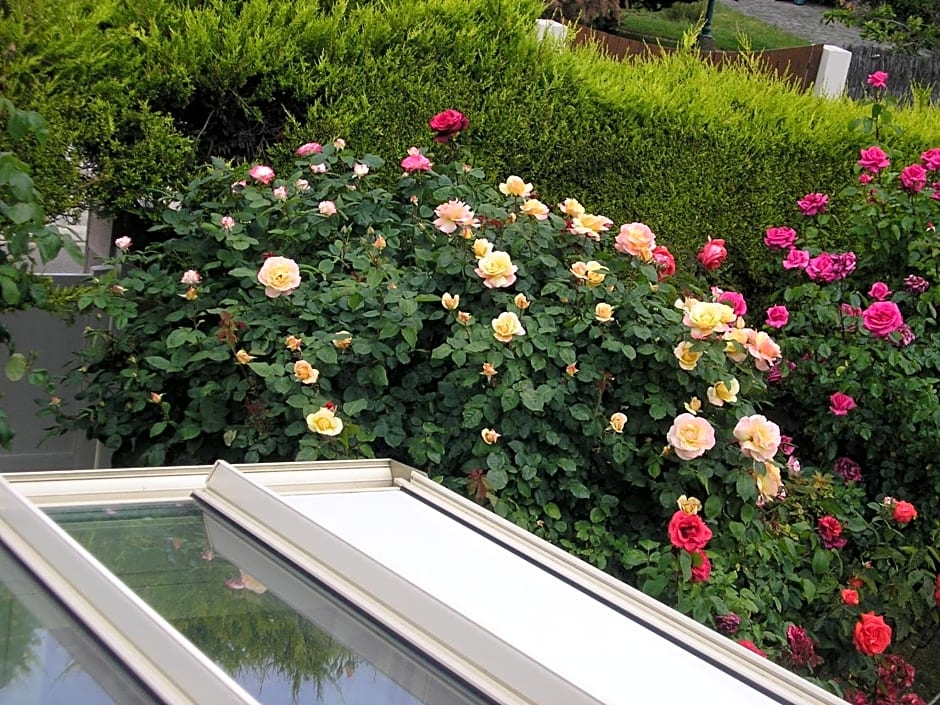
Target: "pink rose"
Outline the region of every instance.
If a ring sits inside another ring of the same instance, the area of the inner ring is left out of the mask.
[[[770,227],[765,232],[764,242],[767,247],[771,249],[788,249],[793,247],[797,239],[797,234],[795,230],[789,227],[783,226],[779,227]]]
[[[800,250],[792,247],[788,252],[785,260],[783,261],[782,265],[786,270],[799,269],[805,269],[810,261],[810,253],[805,250]]]
[[[878,89],[885,89],[887,86],[887,81],[889,77],[889,73],[882,71],[877,71],[867,76],[867,84],[873,88]]]
[[[891,296],[893,292],[889,288],[885,283],[879,281],[872,284],[868,294],[871,297],[881,301]]]
[[[697,258],[698,260],[706,270],[714,270],[720,267],[727,256],[727,251],[725,247],[725,243],[723,239],[712,239],[710,238],[698,253]]]
[[[779,329],[783,327],[788,323],[789,317],[789,311],[785,305],[775,305],[766,310],[767,317],[765,322],[767,326]]]
[[[658,271],[658,275],[660,280],[675,274],[676,266],[674,257],[670,251],[664,246],[658,246],[652,249],[652,260]]]
[[[130,237],[125,235],[115,239],[114,244],[119,250],[126,252],[132,245],[132,241]]]
[[[805,269],[807,276],[813,281],[824,283],[831,283],[844,278],[849,275],[855,270],[857,258],[853,252],[834,254],[823,252],[809,261]]]
[[[809,217],[815,216],[826,212],[829,198],[828,195],[819,193],[809,193],[796,202],[802,214]]]
[[[830,397],[830,405],[829,409],[832,414],[838,416],[845,416],[850,411],[856,408],[856,403],[853,397],[841,392],[835,392]]]
[[[431,130],[437,133],[434,140],[444,144],[461,131],[466,130],[469,126],[469,121],[463,113],[453,109],[448,109],[439,113],[430,119],[428,124]]]
[[[201,275],[195,270],[190,269],[185,271],[181,278],[180,283],[188,285],[193,285],[198,284],[201,280]]]
[[[432,163],[427,157],[423,155],[417,147],[412,147],[408,149],[408,156],[402,159],[401,166],[406,172],[412,173],[418,171],[430,171],[432,167]]]
[[[927,180],[927,173],[924,167],[919,164],[913,164],[906,167],[902,170],[899,178],[904,188],[912,193],[916,193],[922,190],[926,186]]]
[[[275,172],[270,167],[262,165],[254,165],[249,172],[249,176],[262,184],[267,185],[275,178]]]
[[[940,148],[931,148],[921,154],[921,159],[925,167],[929,171],[935,171],[940,170]]]
[[[875,174],[890,165],[890,160],[885,152],[877,146],[870,146],[869,148],[860,150],[860,158],[857,163],[865,170]]]
[[[322,152],[322,148],[320,144],[315,142],[306,143],[297,148],[295,154],[300,157],[305,157]]]
[[[668,534],[671,542],[674,547],[690,552],[701,551],[712,537],[712,532],[699,515],[686,513],[679,509],[673,515],[668,526]]]
[[[335,202],[329,200],[325,200],[318,203],[318,212],[325,217],[329,217],[337,213],[337,208]]]
[[[236,224],[234,219],[230,216],[223,216],[220,220],[220,224],[223,229],[227,230],[231,230]]]
[[[691,582],[707,582],[710,577],[711,569],[711,564],[707,554],[703,551],[699,550],[692,553],[693,563],[691,570]],[[698,560],[698,565],[695,564]]]
[[[829,515],[818,518],[817,525],[817,533],[824,547],[828,549],[842,549],[846,544],[848,540],[841,536],[843,528],[841,524],[836,517]]]
[[[858,178],[858,183],[865,185],[869,184],[873,181],[871,174],[865,173],[861,173]]]
[[[894,302],[884,301],[876,301],[861,313],[864,327],[876,337],[887,337],[893,332],[904,325],[903,317],[898,307]]]
[[[747,305],[743,295],[737,292],[729,291],[723,291],[717,287],[713,287],[712,292],[717,303],[723,303],[730,306],[733,310],[736,316],[744,316],[747,312]]]

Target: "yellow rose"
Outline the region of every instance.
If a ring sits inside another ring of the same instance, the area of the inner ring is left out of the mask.
[[[241,349],[236,352],[236,359],[238,363],[243,365],[247,364],[253,360],[254,356],[248,354],[244,349]]]
[[[310,363],[304,360],[299,360],[294,363],[293,371],[295,378],[305,384],[314,384],[318,381],[319,371],[311,366]]]
[[[707,397],[710,403],[716,406],[722,406],[726,403],[733,403],[737,401],[737,395],[740,390],[740,383],[734,377],[728,385],[723,381],[720,381],[707,389]]]
[[[337,337],[333,340],[333,344],[337,349],[344,350],[348,349],[352,344],[352,338],[347,330],[342,330],[333,335],[338,336],[344,336],[342,337]]]
[[[724,333],[722,337],[726,342],[724,350],[729,359],[739,363],[744,361],[747,357],[746,347],[749,336],[748,329],[736,328],[732,328]]]
[[[493,429],[485,428],[481,432],[481,436],[484,442],[489,445],[495,444],[502,435],[498,433]]]
[[[688,402],[684,404],[684,408],[690,413],[694,415],[698,413],[701,408],[701,400],[697,397],[693,396]]]
[[[597,286],[603,282],[606,276],[607,268],[597,261],[590,261],[586,263],[585,277],[589,287]]]
[[[285,344],[288,349],[292,351],[299,351],[302,345],[302,339],[294,335],[290,335],[285,338]]]
[[[459,295],[452,295],[448,292],[443,294],[441,301],[443,307],[448,310],[454,310],[458,308],[460,299]]]
[[[487,377],[487,378],[491,378],[497,374],[497,371],[493,365],[489,362],[485,362],[482,366],[482,371],[480,374]]]
[[[500,184],[499,189],[502,194],[518,197],[528,198],[531,194],[533,187],[531,183],[524,182],[522,178],[512,175],[507,178],[506,182]]]
[[[468,325],[472,319],[472,315],[468,313],[460,310],[457,314],[457,318],[458,322],[464,325]]]
[[[677,503],[680,510],[685,513],[691,515],[698,514],[702,507],[701,501],[694,497],[687,497],[683,495],[678,498]]]
[[[715,333],[723,333],[730,330],[730,326],[736,319],[733,309],[725,304],[718,303],[697,301],[693,300],[690,306],[685,307],[685,314],[683,318],[683,324],[690,328],[690,335],[696,339],[704,339]]]
[[[477,259],[481,259],[493,251],[493,244],[487,239],[483,238],[479,238],[473,241],[473,252]]]
[[[535,199],[527,199],[521,207],[521,211],[525,214],[535,218],[538,220],[545,220],[548,218],[549,212],[548,206],[541,202]]]
[[[586,280],[587,276],[587,264],[582,261],[578,261],[571,265],[570,270],[575,277],[582,280]]]
[[[569,376],[573,377],[578,374],[579,370],[577,367],[576,363],[572,363],[566,366],[566,372]]]
[[[756,414],[739,419],[733,431],[734,437],[738,440],[741,451],[744,456],[759,461],[770,461],[776,453],[781,443],[781,436],[779,426],[762,415]]]
[[[277,256],[267,257],[257,275],[258,281],[265,286],[265,294],[270,298],[274,298],[291,293],[300,285],[301,281],[298,265],[291,259]]]
[[[494,336],[498,341],[506,343],[511,341],[514,336],[524,336],[526,332],[516,314],[511,312],[505,312],[500,314],[497,318],[492,320],[492,327],[494,332]]]
[[[582,213],[573,218],[569,227],[572,232],[596,240],[600,239],[599,233],[608,230],[613,223],[607,217],[592,214]]]
[[[775,464],[768,461],[763,464],[764,470],[763,474],[756,470],[754,475],[760,499],[766,501],[774,499],[778,496],[783,485],[779,467]]]
[[[521,310],[525,310],[529,308],[530,302],[524,294],[520,293],[514,297],[514,302],[515,306]]]
[[[517,266],[513,264],[508,253],[494,250],[478,260],[478,265],[474,272],[484,280],[484,285],[488,288],[499,288],[511,286],[516,280]]]
[[[603,302],[598,302],[595,307],[595,318],[598,322],[605,323],[609,322],[612,320],[614,308],[610,304]]]
[[[331,436],[337,436],[343,429],[343,421],[335,416],[335,411],[331,408],[324,406],[317,411],[306,416],[306,422],[309,430],[322,435]]]
[[[559,210],[570,217],[574,217],[585,213],[585,208],[575,199],[569,198],[558,205]]]
[[[628,418],[623,412],[616,412],[610,416],[610,424],[609,428],[616,433],[622,433]]]
[[[697,352],[693,350],[693,343],[686,341],[678,343],[674,350],[674,354],[678,361],[681,368],[688,371],[694,370],[698,361],[702,356],[702,352]]]

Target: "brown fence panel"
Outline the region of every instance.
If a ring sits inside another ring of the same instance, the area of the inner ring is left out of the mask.
[[[756,65],[769,74],[781,79],[790,81],[802,90],[808,90],[816,79],[823,52],[823,44],[809,46],[756,52],[701,51],[702,57],[719,67],[741,61],[746,57],[756,56]],[[647,43],[642,41],[610,34],[579,25],[575,27],[574,45],[578,46],[592,44],[597,46],[605,55],[621,60],[634,56],[659,56],[664,53],[676,51],[675,47]]]

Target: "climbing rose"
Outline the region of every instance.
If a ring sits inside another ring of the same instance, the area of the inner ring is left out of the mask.
[[[265,286],[265,295],[270,298],[274,298],[292,293],[300,284],[301,280],[298,265],[291,259],[278,256],[273,256],[267,258],[258,273],[257,278],[259,282]]]
[[[918,516],[916,508],[910,503],[906,501],[901,500],[894,502],[892,517],[899,525],[903,526],[907,524]]]
[[[698,514],[688,514],[678,509],[673,515],[668,526],[668,533],[672,546],[690,552],[701,551],[712,537],[712,532]]]
[[[921,159],[925,167],[929,171],[933,171],[940,170],[940,148],[931,148],[921,154]]]
[[[710,577],[711,571],[711,563],[707,555],[704,551],[696,551],[692,553],[693,559],[693,564],[691,570],[691,582],[707,582]],[[700,564],[695,565],[696,558]]]
[[[876,301],[862,312],[863,327],[877,337],[887,337],[904,324],[903,317],[899,308],[896,303],[888,301]]]
[[[317,411],[306,416],[306,422],[309,430],[325,436],[335,436],[342,432],[343,428],[343,421],[335,416],[334,408],[330,408],[330,406],[323,406]]]
[[[275,173],[270,167],[262,165],[254,165],[249,172],[249,176],[262,184],[267,185],[274,179]]]
[[[725,241],[722,239],[709,239],[701,249],[697,255],[698,260],[706,270],[713,270],[718,269],[726,258],[728,253],[725,247]]]
[[[835,392],[830,397],[830,405],[829,409],[832,414],[838,416],[845,416],[850,411],[856,408],[856,402],[852,396],[839,392]]]
[[[440,143],[445,143],[462,131],[469,127],[469,119],[462,113],[453,109],[447,109],[437,114],[430,119],[428,123],[430,129],[436,133],[435,140]]]
[[[752,641],[744,639],[739,639],[737,643],[752,652],[764,658],[767,658],[767,654],[757,647]]]
[[[811,669],[823,662],[822,659],[816,654],[815,650],[816,644],[803,627],[792,624],[788,626],[786,634],[789,647],[790,647],[790,657],[794,665],[799,666],[805,666]]]
[[[408,155],[401,160],[401,167],[407,172],[411,173],[419,171],[430,171],[433,165],[431,161],[425,156],[420,151],[417,147],[412,147],[407,150]]]
[[[873,88],[878,89],[885,89],[887,86],[887,81],[889,77],[889,73],[882,71],[877,71],[867,76],[866,83]]]
[[[789,312],[786,306],[782,305],[776,305],[767,309],[766,313],[767,317],[765,322],[767,326],[779,329],[785,326],[789,320]]]
[[[817,532],[824,547],[828,549],[842,549],[846,544],[848,540],[841,536],[842,530],[842,525],[835,517],[828,515],[819,518],[817,522]]]
[[[734,437],[738,440],[742,453],[746,457],[761,461],[771,460],[779,448],[781,436],[779,427],[762,415],[753,415],[740,418],[733,431]]]
[[[882,616],[877,616],[872,612],[861,614],[860,621],[855,624],[853,639],[856,649],[861,653],[869,656],[882,653],[891,644],[892,631],[890,626],[886,624]]]
[[[870,173],[875,174],[890,165],[890,160],[885,152],[877,146],[870,146],[869,148],[860,150],[860,158],[857,163]]]
[[[829,199],[828,195],[820,193],[809,193],[797,201],[797,205],[803,215],[810,217],[825,213],[827,209]]]
[[[904,168],[901,172],[899,177],[902,184],[905,189],[912,193],[918,193],[926,186],[927,178],[927,173],[923,166],[919,164],[913,164]]]
[[[322,152],[322,146],[318,143],[312,142],[310,143],[306,143],[297,148],[295,152],[296,156],[305,157]]]
[[[765,232],[764,242],[767,247],[771,249],[782,249],[786,250],[792,248],[797,239],[797,232],[792,228],[783,226],[781,227],[769,227]]]
[[[736,633],[740,627],[741,619],[737,614],[732,613],[715,616],[715,624],[718,631],[727,635],[732,635]]]
[[[715,446],[715,435],[714,430],[707,420],[688,413],[684,413],[677,416],[667,434],[667,439],[678,457],[683,460],[691,460],[701,456]]]
[[[888,285],[883,282],[878,281],[873,283],[869,290],[868,295],[880,301],[889,298],[892,294],[892,292],[888,286]]]
[[[676,271],[676,265],[674,257],[667,247],[663,246],[658,246],[652,249],[652,260],[658,271],[658,278],[660,281],[667,277],[674,275]]]
[[[847,457],[840,457],[836,459],[833,468],[833,473],[841,476],[846,482],[856,482],[861,481],[862,477],[860,464]]]
[[[840,595],[843,603],[850,606],[857,606],[859,603],[859,596],[857,590],[850,588],[841,589]]]

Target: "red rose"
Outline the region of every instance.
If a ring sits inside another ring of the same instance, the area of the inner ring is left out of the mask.
[[[854,629],[854,643],[857,650],[861,653],[867,655],[881,654],[891,644],[892,631],[890,626],[885,623],[883,616],[877,616],[872,612],[862,614]]]
[[[712,532],[700,517],[695,514],[687,514],[679,509],[672,517],[668,526],[668,535],[673,546],[694,553],[703,549],[712,536]]]
[[[697,551],[692,554],[693,564],[691,571],[691,582],[707,582],[710,577],[711,569],[711,564],[707,554],[703,551]]]
[[[858,589],[862,588],[864,585],[864,581],[858,576],[852,576],[848,581],[848,583],[851,588]]]
[[[699,252],[697,258],[702,265],[707,270],[715,270],[721,265],[727,256],[727,251],[725,247],[725,243],[723,239],[709,239]]]
[[[453,109],[447,109],[431,118],[428,123],[431,130],[436,132],[435,140],[439,142],[446,142],[452,137],[461,131],[466,130],[469,126],[469,121],[463,113]]]
[[[737,643],[747,649],[757,654],[762,657],[767,658],[767,654],[757,647],[754,643],[749,640],[743,639],[739,639]]]
[[[859,604],[859,597],[858,592],[854,589],[849,588],[841,590],[841,599],[844,604],[854,606]]]
[[[893,517],[896,522],[901,525],[905,525],[917,517],[917,512],[915,507],[907,501],[900,500],[895,502],[893,509]]]

